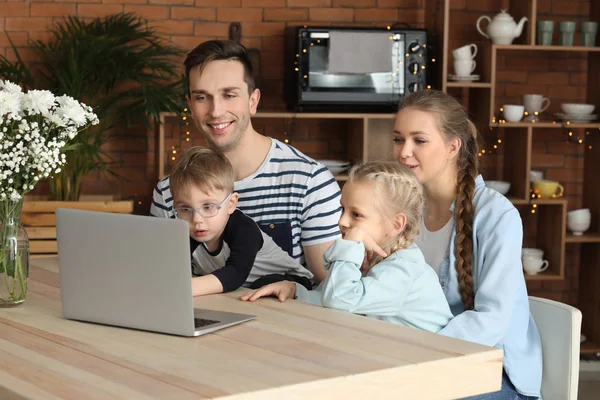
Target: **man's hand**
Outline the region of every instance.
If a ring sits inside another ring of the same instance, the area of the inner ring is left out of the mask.
[[[254,301],[262,297],[270,296],[277,297],[279,301],[283,302],[289,298],[294,298],[296,293],[296,287],[294,283],[289,281],[283,281],[279,282],[276,282],[248,292],[241,296],[239,300],[246,301]]]

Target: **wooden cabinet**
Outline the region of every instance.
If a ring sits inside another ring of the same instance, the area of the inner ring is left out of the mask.
[[[494,118],[502,104],[498,104],[497,83],[503,66],[498,63],[499,56],[506,52],[521,52],[531,54],[537,52],[565,52],[587,56],[588,71],[587,102],[596,105],[596,113],[600,108],[600,77],[597,72],[600,67],[600,47],[566,46],[536,46],[537,0],[498,1],[498,9],[479,12],[491,16],[506,7],[516,22],[523,16],[528,18],[523,34],[510,45],[494,45],[490,40],[482,41],[482,37],[464,38],[460,41],[450,33],[457,31],[452,24],[451,0],[432,0],[427,2],[429,7],[443,9],[442,13],[430,17],[439,29],[443,29],[441,48],[444,56],[440,73],[441,89],[457,97],[469,111],[481,133],[491,129],[498,129],[504,139],[502,164],[491,179],[499,179],[511,182],[511,188],[507,196],[520,211],[525,224],[534,224],[523,228],[525,232],[536,232],[533,236],[524,235],[524,247],[537,247],[543,249],[551,267],[536,276],[525,275],[528,281],[561,280],[565,278],[565,253],[567,246],[580,246],[580,260],[578,306],[583,314],[582,331],[588,339],[581,347],[582,353],[600,353],[600,122],[584,123],[557,122],[553,120],[536,122],[501,123]],[[536,138],[536,131],[543,129],[556,129],[558,135],[561,129],[582,133],[585,137],[582,206],[591,210],[592,222],[589,231],[582,236],[573,236],[566,228],[568,201],[561,199],[531,199],[529,172],[532,166],[532,148]],[[448,77],[452,62],[451,49],[473,42],[477,42],[479,49],[477,73],[481,75],[481,80],[476,82],[452,82]],[[591,14],[588,20],[600,22],[600,1],[591,3]],[[529,214],[535,210],[534,218]]]

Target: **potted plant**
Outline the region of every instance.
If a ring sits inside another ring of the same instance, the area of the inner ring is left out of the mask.
[[[39,40],[31,43],[40,61],[29,65],[23,62],[15,46],[16,61],[12,62],[0,55],[0,77],[14,82],[25,88],[44,88],[58,95],[65,94],[92,106],[100,121],[99,125],[77,136],[74,145],[77,150],[67,153],[67,166],[49,179],[50,200],[78,200],[81,193],[83,180],[92,171],[111,173],[110,165],[114,162],[105,151],[105,145],[117,130],[136,123],[144,123],[149,129],[151,124],[159,122],[159,112],[173,112],[180,114],[183,107],[183,81],[176,61],[184,54],[181,50],[165,42],[158,33],[133,13],[121,13],[91,20],[69,17],[51,29],[51,38],[46,44]]]
[[[179,115],[184,107],[184,88],[178,64],[184,52],[168,43],[153,29],[148,27],[144,20],[131,13],[121,13],[91,20],[70,17],[51,28],[49,42],[35,41],[31,43],[39,61],[28,64],[23,61],[17,49],[11,42],[16,58],[14,62],[0,55],[0,78],[15,82],[24,89],[43,88],[57,95],[68,95],[93,107],[101,123],[77,135],[72,142],[72,151],[66,153],[66,163],[59,172],[47,177],[50,190],[49,201],[26,200],[23,205],[21,219],[29,234],[31,254],[56,254],[57,246],[54,213],[57,207],[75,208],[99,211],[133,213],[133,201],[79,201],[84,179],[91,172],[114,174],[111,168],[114,162],[106,151],[106,144],[121,130],[132,124],[144,124],[149,128],[160,121],[159,112],[173,112]]]

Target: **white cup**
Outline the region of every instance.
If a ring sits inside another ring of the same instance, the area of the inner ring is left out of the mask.
[[[525,109],[524,106],[520,105],[503,105],[503,111],[504,119],[508,122],[519,122],[523,118]]]
[[[476,68],[476,64],[475,60],[468,59],[464,60],[454,60],[454,65],[455,75],[465,77],[470,76],[475,69]]]
[[[453,50],[452,54],[455,60],[470,60],[474,59],[477,53],[478,49],[476,45],[472,43]]]
[[[539,113],[545,111],[549,107],[550,103],[549,99],[540,94],[523,94],[523,104],[526,110],[529,114],[533,114],[537,111]]]
[[[524,256],[522,258],[523,268],[526,274],[533,275],[546,270],[550,264],[547,260],[543,260],[539,258]]]
[[[543,258],[544,251],[542,249],[534,248],[522,248],[522,257],[531,257],[541,259]]]

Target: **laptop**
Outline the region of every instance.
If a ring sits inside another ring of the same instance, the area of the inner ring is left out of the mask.
[[[133,215],[59,208],[56,212],[56,222],[62,311],[65,318],[76,320],[184,336],[198,336],[251,320],[256,316],[211,310],[193,308],[191,262],[188,223],[182,220]]]

